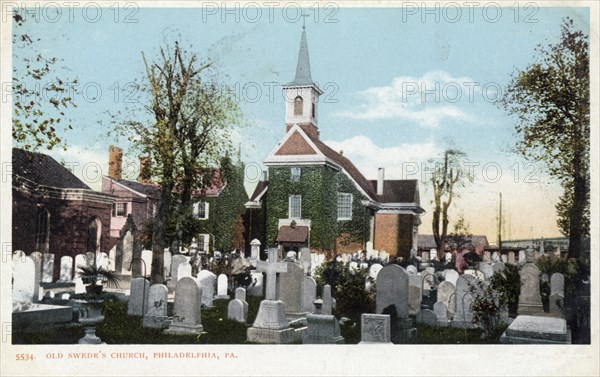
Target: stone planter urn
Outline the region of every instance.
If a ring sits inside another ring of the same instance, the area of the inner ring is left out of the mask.
[[[85,327],[85,336],[78,341],[79,344],[106,344],[95,334],[96,330],[96,326],[104,320],[104,316],[102,314],[103,300],[95,299],[79,299],[73,301],[77,304],[79,312],[79,318],[78,322]]]

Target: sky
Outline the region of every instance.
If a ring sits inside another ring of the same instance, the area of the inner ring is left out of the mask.
[[[451,226],[462,213],[473,234],[485,234],[492,243],[497,239],[496,220],[499,193],[503,195],[504,220],[503,239],[561,236],[556,224],[555,205],[562,191],[559,184],[546,174],[544,166],[527,160],[513,152],[515,121],[494,103],[516,69],[523,69],[533,62],[535,45],[557,42],[563,18],[572,17],[577,27],[589,34],[589,11],[585,8],[546,8],[523,4],[510,7],[460,8],[442,5],[436,8],[344,8],[330,2],[304,8],[312,76],[324,93],[320,98],[318,120],[321,139],[353,161],[368,179],[375,179],[378,167],[384,167],[386,179],[419,179],[422,206],[426,211],[418,232],[431,235],[431,192],[427,178],[427,162],[449,148],[465,151],[475,179],[463,187],[450,210]],[[128,162],[138,161],[125,140],[106,136],[110,126],[108,113],[120,112],[144,95],[131,90],[131,82],[143,78],[142,50],[151,59],[165,41],[181,40],[204,61],[213,62],[212,75],[235,89],[245,118],[232,137],[241,147],[242,159],[246,164],[246,189],[251,193],[264,167],[261,162],[284,135],[284,100],[280,87],[294,78],[302,25],[298,3],[289,3],[284,8],[228,7],[207,6],[200,8],[125,8],[122,2],[119,8],[40,8],[27,15],[22,30],[37,39],[34,46],[44,54],[62,59],[60,77],[77,77],[81,92],[74,97],[77,107],[67,110],[75,128],[63,134],[68,146],[67,151],[55,150],[48,154],[72,167],[74,173],[95,189],[100,188],[100,176],[108,171],[108,144],[123,146]],[[24,51],[14,51],[13,64],[19,69]]]

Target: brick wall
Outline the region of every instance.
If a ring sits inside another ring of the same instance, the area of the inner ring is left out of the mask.
[[[406,214],[378,214],[375,215],[375,227],[374,250],[384,250],[394,256],[400,256],[406,259],[410,258],[410,251],[413,245],[413,240],[412,236],[413,232],[414,215]]]

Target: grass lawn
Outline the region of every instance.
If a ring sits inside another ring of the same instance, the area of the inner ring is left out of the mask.
[[[142,327],[142,316],[127,316],[127,302],[115,300],[106,301],[104,308],[104,321],[97,326],[96,334],[104,341],[109,344],[251,344],[246,341],[247,329],[256,317],[260,303],[260,299],[256,297],[248,297],[249,309],[247,325],[227,319],[227,310],[228,300],[215,300],[213,308],[206,308],[202,310],[202,322],[205,332],[199,336],[195,335],[174,335],[164,334],[161,330]],[[499,337],[501,333],[494,337],[486,339],[481,339],[481,329],[461,329],[445,327],[433,327],[415,323],[417,330],[417,336],[408,340],[407,344],[499,344]],[[32,331],[32,329],[13,330],[13,344],[75,344],[84,334],[84,328],[75,324],[60,328],[46,327]],[[357,344],[361,339],[360,320],[353,320],[341,326],[341,333],[345,340],[346,344]],[[173,306],[171,302],[168,307],[168,315],[172,315]]]

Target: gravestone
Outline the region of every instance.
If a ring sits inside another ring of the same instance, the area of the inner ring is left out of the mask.
[[[286,315],[294,315],[303,312],[302,307],[302,287],[305,275],[302,266],[297,262],[287,262],[287,273],[280,275],[277,283],[278,299],[284,302]]]
[[[484,251],[483,256],[483,261],[486,262],[491,262],[491,256],[490,251]]]
[[[444,272],[445,281],[452,283],[455,287],[460,274],[455,270],[451,269],[445,269]]]
[[[130,287],[130,293],[129,297],[127,315],[133,315],[140,316],[144,314],[145,309],[145,305],[148,299],[150,284],[148,280],[141,277],[132,279]]]
[[[109,270],[115,272],[116,270],[116,245],[112,247],[109,252]]]
[[[108,254],[104,252],[102,252],[97,255],[96,262],[97,267],[102,268],[107,271],[110,271],[110,260]]]
[[[149,275],[151,270],[152,260],[152,250],[147,250],[145,249],[141,251],[141,259],[143,263],[141,267],[143,269],[146,271],[142,270],[141,272],[142,274]]]
[[[171,252],[168,249],[163,251],[163,266],[165,271],[164,275],[165,279],[170,276],[171,272],[172,256]]]
[[[134,246],[135,241],[134,236],[131,230],[126,230],[124,235],[121,239],[121,247],[122,253],[119,259],[119,247],[117,245],[117,262],[120,258],[121,270],[121,274],[126,275],[131,275],[132,273],[130,268],[132,263],[134,251]]]
[[[408,274],[409,281],[408,302],[409,315],[416,315],[420,311],[423,293],[422,290],[422,278],[421,274]]]
[[[175,286],[178,280],[178,271],[179,265],[187,263],[188,264],[189,264],[188,259],[184,256],[180,254],[177,254],[172,257],[171,264],[171,278],[168,282],[168,287],[171,288],[175,288]]]
[[[262,273],[256,271],[252,271],[251,274],[252,283],[247,292],[249,296],[258,297],[263,297],[264,293],[263,281],[264,277]]]
[[[209,307],[213,307],[213,301],[215,293],[215,288],[217,276],[208,270],[202,270],[198,273],[197,278],[201,284],[202,290],[202,305]]]
[[[451,252],[445,252],[445,261],[446,263],[450,263],[452,262],[452,258],[453,256]]]
[[[423,271],[421,275],[422,287],[422,291],[427,291],[427,296],[431,290],[435,288],[435,276],[431,273],[428,271]],[[425,292],[422,293],[425,294]]]
[[[505,269],[505,265],[502,261],[498,261],[500,262],[497,262],[492,265],[493,273],[499,272],[504,270]]]
[[[476,277],[472,275],[465,274],[458,278],[455,295],[456,296],[455,300],[456,306],[455,313],[453,319],[453,323],[460,327],[473,327],[472,321],[473,317],[472,304],[475,298],[472,292],[471,293],[469,288],[477,286]]]
[[[322,314],[326,315],[330,315],[332,314],[333,304],[333,299],[330,285],[326,284],[323,289],[323,298],[322,296],[323,303],[322,310]]]
[[[487,281],[491,278],[494,272],[493,266],[489,264],[484,262],[480,262],[478,265],[478,269],[483,275],[483,279]]]
[[[429,262],[430,258],[430,255],[428,251],[423,251],[421,254],[421,258],[422,262]]]
[[[74,259],[75,265],[75,272],[74,277],[76,278],[81,276],[79,272],[79,268],[88,266],[87,257],[85,254],[77,254]]]
[[[167,315],[168,289],[164,284],[154,284],[149,287],[148,300],[146,304],[146,314],[143,320],[143,326],[151,328],[164,328],[169,327],[170,321]]]
[[[457,288],[450,282],[448,281],[444,281],[439,284],[437,291],[437,302],[443,302],[448,312],[447,317],[449,318],[453,318],[456,308],[456,297],[455,293]]]
[[[492,254],[491,259],[492,262],[499,262],[500,260],[500,253],[496,251],[495,250]]]
[[[571,333],[564,319],[541,316],[518,315],[510,325],[500,339],[500,343],[505,344],[572,344]]]
[[[444,323],[448,321],[448,311],[447,307],[445,303],[441,301],[437,301],[434,305],[433,307],[433,311],[436,317],[438,323]]]
[[[71,282],[73,277],[73,258],[70,256],[64,256],[61,258],[60,269],[59,282]]]
[[[258,239],[254,239],[250,242],[251,250],[250,263],[252,267],[256,267],[257,265],[258,260],[260,260],[260,249],[261,243]]]
[[[305,312],[311,312],[314,308],[314,302],[316,298],[317,283],[316,283],[315,279],[310,276],[304,276],[303,288],[302,310]]]
[[[368,276],[375,280],[376,280],[377,276],[383,267],[381,264],[376,263],[372,265],[371,266],[369,270],[369,274]]]
[[[359,344],[372,344],[374,343],[391,344],[391,320],[390,315],[372,314],[363,313],[361,316],[361,340]]]
[[[34,283],[35,290],[33,302],[37,302],[42,299],[43,295],[43,289],[39,286],[42,278],[42,273],[43,255],[39,252],[35,251],[30,254],[30,258],[33,260],[35,268]]]
[[[506,254],[502,254],[501,257],[501,262],[505,264],[509,263],[508,262],[508,256]]]
[[[199,280],[191,277],[186,277],[177,281],[175,292],[175,299],[173,311],[173,321],[165,333],[176,334],[200,334],[204,331],[201,321],[201,307],[203,299],[203,290]]]
[[[12,292],[13,308],[15,304],[28,304],[33,302],[36,291],[35,282],[35,264],[32,258],[24,256],[25,254],[16,253],[16,257],[13,253],[13,281]]]
[[[178,281],[185,277],[191,277],[192,275],[192,267],[190,263],[181,263],[178,265],[176,277],[177,277],[177,281]]]
[[[274,343],[276,344],[289,343],[297,340],[295,330],[291,328],[285,314],[285,310],[283,301],[277,299],[277,274],[287,273],[290,263],[278,262],[278,252],[277,248],[269,248],[268,257],[268,261],[258,261],[257,270],[266,273],[266,289],[265,300],[261,301],[257,315],[252,327],[247,330],[247,341],[259,343]]]
[[[42,282],[45,283],[49,283],[53,282],[54,268],[54,254],[46,253],[43,254],[42,277]]]
[[[235,289],[235,294],[234,298],[241,301],[244,307],[244,318],[248,319],[247,318],[249,305],[246,300],[246,296],[247,294],[246,289],[239,287]]]
[[[406,272],[409,274],[417,274],[418,272],[417,268],[413,265],[408,265],[406,268]]]
[[[464,275],[468,275],[473,276],[480,281],[484,281],[485,280],[485,276],[484,275],[481,271],[472,269],[468,269],[464,271]]]
[[[307,275],[311,273],[311,252],[309,248],[301,248],[300,251],[299,260],[300,258],[300,263],[303,269],[305,274]]]
[[[507,263],[513,265],[515,264],[515,253],[512,251],[511,250],[508,254]]]
[[[313,309],[315,314],[311,313],[307,314],[307,329],[306,334],[303,338],[303,344],[344,344],[344,339],[341,335],[340,326],[335,316],[320,314],[318,308]],[[314,306],[317,307],[319,303]]]
[[[524,264],[519,272],[521,284],[519,297],[518,312],[519,315],[534,315],[543,313],[543,307],[540,292],[540,272],[538,268],[534,263],[529,262]]]
[[[220,274],[217,279],[217,294],[214,299],[229,299],[228,290],[228,279],[227,275],[223,274]]]
[[[398,318],[407,319],[409,314],[408,309],[409,281],[407,272],[401,267],[395,264],[385,266],[379,273],[376,282],[377,291],[376,296],[376,312],[381,313],[391,305],[395,306],[396,311]]]
[[[350,274],[354,275],[359,270],[359,266],[357,262],[355,261],[351,261],[348,266],[349,272]]]
[[[564,306],[564,278],[563,274],[559,273],[552,273],[550,280],[550,287],[549,308],[549,312],[554,316],[558,317],[562,317],[562,309]]]
[[[230,319],[239,322],[246,323],[247,317],[247,312],[245,313],[244,309],[244,305],[242,301],[237,299],[229,300],[228,307],[228,319]]]
[[[416,316],[416,320],[417,322],[429,325],[434,326],[437,324],[437,317],[435,313],[432,310],[428,309],[423,309],[418,312]]]
[[[526,260],[525,250],[519,250],[518,258],[518,262],[519,264],[523,264],[527,261]]]
[[[389,253],[385,251],[381,251],[379,255],[381,260],[388,263],[390,255]]]

